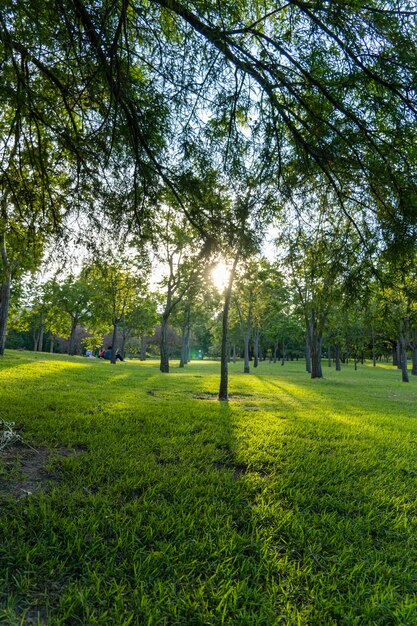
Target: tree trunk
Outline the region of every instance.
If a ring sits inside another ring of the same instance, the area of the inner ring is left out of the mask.
[[[181,355],[179,367],[184,367],[189,361],[188,355],[189,353],[189,345],[190,331],[190,327],[187,322],[187,326],[183,329],[182,338],[182,342]]]
[[[232,355],[232,359],[233,363],[236,363],[236,344],[234,341],[233,346]]]
[[[306,360],[306,371],[307,373],[311,373],[311,345],[308,331],[307,329],[306,338],[306,352],[305,356]]]
[[[186,349],[187,351],[186,344],[186,332],[185,325],[182,326],[181,345],[181,354],[180,359],[179,368],[184,368],[186,364]]]
[[[328,366],[330,369],[331,365],[331,347],[329,344],[328,349]]]
[[[410,321],[408,317],[404,320],[404,324],[400,334],[400,355],[402,375],[402,382],[409,382],[408,370],[407,353],[407,349],[410,343]]]
[[[357,371],[357,363],[358,361],[356,353],[354,355],[354,370]]]
[[[273,362],[276,363],[277,361],[278,345],[278,340],[277,338],[274,342],[273,357]]]
[[[341,371],[340,349],[340,348],[339,344],[336,344],[335,347],[335,367],[336,371]]]
[[[164,314],[162,321],[160,329],[161,333],[160,340],[160,371],[163,373],[169,373],[169,360],[168,337],[168,319]]]
[[[317,324],[316,316],[313,310],[311,314],[311,319],[309,319],[308,328],[308,333],[310,345],[311,353],[311,379],[322,378],[323,376],[321,364],[322,338],[322,334],[318,331]]]
[[[143,334],[141,337],[140,359],[141,361],[145,361],[146,359],[147,341],[147,337]]]
[[[11,275],[6,268],[5,273],[5,281],[1,284],[0,293],[0,355],[4,354],[7,330],[7,322],[9,309],[10,297]]]
[[[40,327],[38,345],[38,351],[43,352],[44,334],[44,324],[43,321]]]
[[[392,365],[394,366],[398,366],[398,358],[397,343],[395,340],[392,344]]]
[[[33,337],[33,351],[36,352],[38,351],[38,334],[34,328],[32,335]]]
[[[75,354],[76,346],[76,338],[75,336],[77,324],[77,319],[73,317],[71,328],[71,332],[69,341],[68,352],[69,355],[73,355]]]
[[[255,329],[254,340],[254,368],[258,367],[259,359],[259,329]]]
[[[311,378],[322,378],[323,376],[321,364],[321,359],[322,339],[319,335],[318,337],[313,337],[311,341]]]
[[[372,327],[372,355],[373,367],[376,367],[376,359],[375,342],[375,335],[373,325]]]
[[[116,349],[117,329],[117,323],[113,323],[112,343],[111,362],[111,364],[116,364]]]
[[[123,325],[122,334],[122,338],[120,350],[121,355],[124,360],[125,357],[125,347],[127,335],[125,327],[125,325]]]
[[[229,280],[225,295],[225,301],[223,310],[222,329],[221,363],[221,370],[219,391],[219,395],[218,397],[219,401],[228,401],[228,363],[227,359],[228,347],[228,323],[231,297],[234,277],[238,260],[238,256],[236,256],[230,273]]]
[[[191,327],[192,326],[188,325],[187,333],[186,348],[186,364],[190,363],[191,357],[190,336],[191,332]]]
[[[397,359],[397,369],[402,369],[401,356],[401,338],[399,338],[396,345]]]
[[[407,344],[406,337],[402,336],[399,342],[400,344],[400,361],[402,373],[402,382],[409,382],[408,370],[407,353]]]
[[[282,339],[282,353],[281,366],[284,366],[285,364],[285,356],[286,358],[285,349],[285,341],[286,340]]]
[[[189,349],[190,327],[190,306],[191,305],[187,304],[185,312],[185,317],[182,326],[182,338],[181,355],[179,367],[183,368],[189,362],[188,355]]]
[[[250,303],[249,307],[247,319],[247,326],[246,331],[244,337],[244,373],[250,373],[249,360],[249,347],[251,328],[251,318],[252,308]]]
[[[6,245],[5,233],[3,233],[1,244],[0,252],[2,264],[3,281],[0,286],[0,355],[4,354],[7,330],[7,323],[9,311],[10,297],[10,293],[13,270],[8,259]],[[2,210],[7,200],[7,193],[4,193],[2,200]]]
[[[51,333],[50,338],[50,353],[52,354],[54,351],[54,347],[55,335]]]
[[[414,329],[413,330],[413,335],[412,354],[412,375],[417,375],[417,328],[416,328]]]

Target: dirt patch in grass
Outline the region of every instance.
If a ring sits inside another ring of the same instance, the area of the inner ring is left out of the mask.
[[[26,612],[24,624],[27,626],[42,626],[46,625],[48,620],[47,616],[47,612],[46,608],[41,606],[42,607],[38,607],[30,609]]]
[[[215,392],[209,392],[205,393],[194,394],[191,396],[195,399],[204,400],[217,400],[218,394]]]
[[[247,473],[248,469],[246,465],[230,462],[231,463],[225,462],[214,462],[213,466],[216,470],[221,471],[232,471],[234,479],[237,479]]]
[[[77,455],[82,452],[82,448],[69,449],[62,446],[52,450],[44,447],[34,448],[19,444],[7,448],[0,453],[0,500],[7,497],[12,497],[18,500],[28,497],[40,491],[47,492],[62,479],[57,473],[51,472],[48,466],[52,460]]]

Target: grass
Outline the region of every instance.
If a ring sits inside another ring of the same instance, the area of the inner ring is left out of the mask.
[[[0,419],[23,424],[22,437],[38,450],[38,454],[24,447],[0,456],[0,608],[0,622],[10,625],[222,625],[417,625],[417,379],[405,386],[395,368],[362,366],[356,373],[350,365],[339,373],[325,367],[325,380],[311,382],[299,362],[281,366],[262,362],[256,373],[241,374],[242,364],[231,365],[229,404],[216,402],[219,364],[206,362],[191,363],[184,371],[174,367],[171,375],[160,374],[156,363],[123,362],[115,366],[94,360],[8,351],[0,363]]]

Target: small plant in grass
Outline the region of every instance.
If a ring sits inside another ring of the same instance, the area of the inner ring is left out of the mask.
[[[14,444],[14,443],[21,442],[23,438],[19,434],[14,431],[15,426],[15,422],[0,421],[0,427],[3,431],[0,436],[0,451],[4,450],[5,448]]]

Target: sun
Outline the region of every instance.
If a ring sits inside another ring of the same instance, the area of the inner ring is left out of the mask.
[[[211,277],[214,285],[219,292],[223,292],[225,289],[228,283],[230,272],[230,270],[224,261],[220,261],[214,268],[211,273]]]

